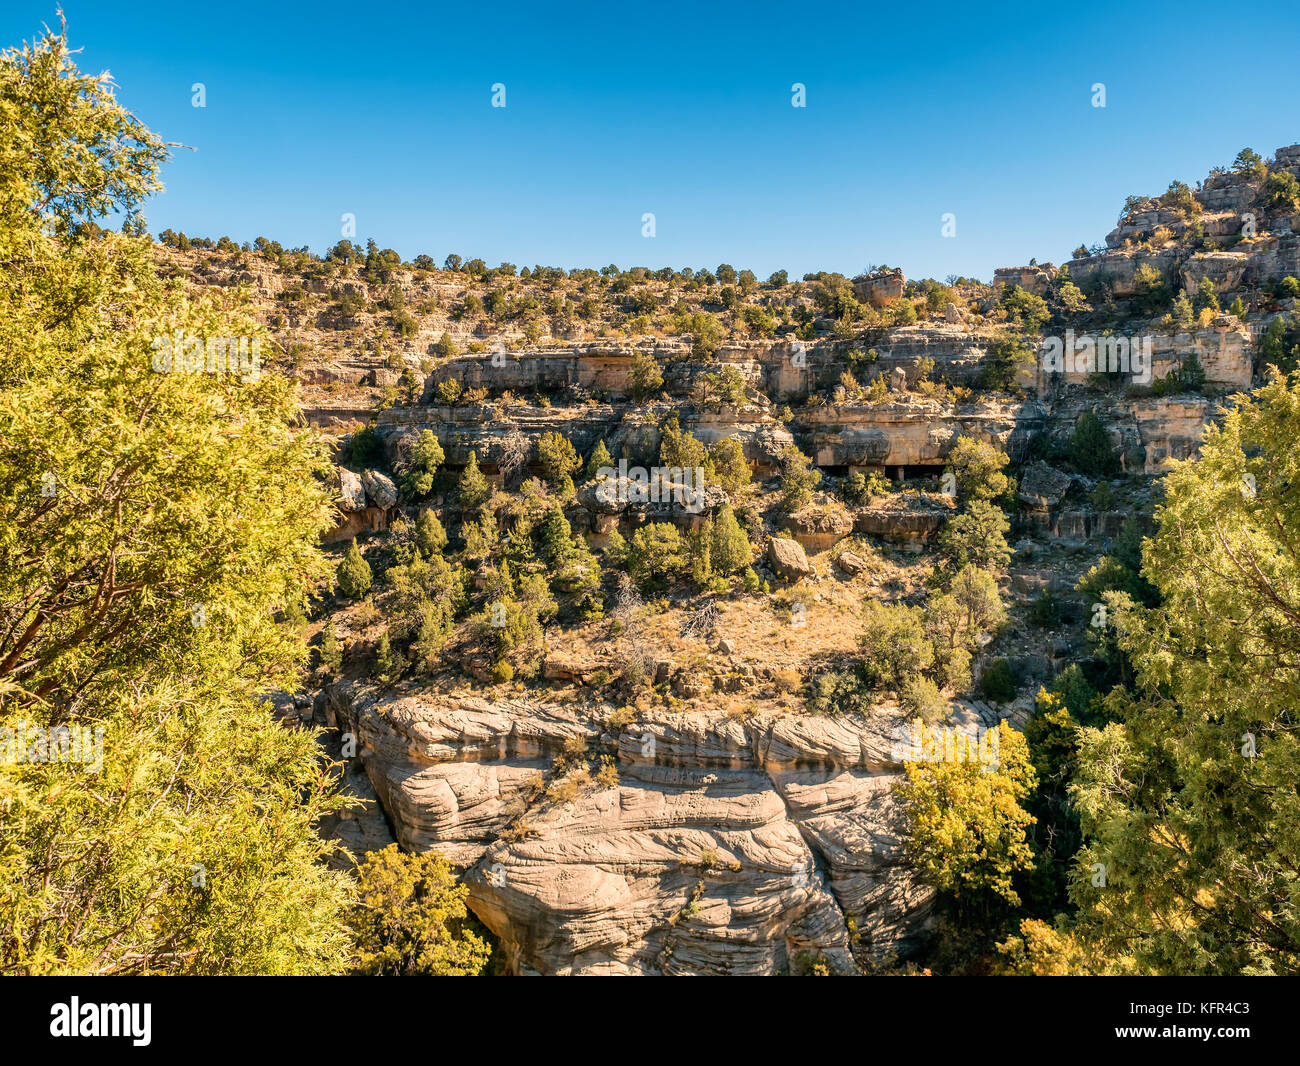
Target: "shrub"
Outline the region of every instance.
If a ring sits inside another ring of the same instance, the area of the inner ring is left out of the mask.
[[[873,702],[871,687],[856,670],[829,670],[811,681],[804,703],[810,713],[832,717],[839,717],[851,714],[866,716],[870,714]]]
[[[633,536],[628,552],[628,571],[634,582],[643,589],[664,587],[670,578],[682,572],[688,564],[686,546],[675,526],[665,522],[656,522],[637,530]]]
[[[907,680],[931,668],[934,662],[934,648],[924,631],[924,615],[919,607],[886,605],[870,600],[864,610],[864,628],[858,642],[863,656],[862,671],[867,682],[898,691]]]
[[[438,518],[431,509],[426,509],[420,513],[416,523],[416,543],[421,553],[428,557],[440,554],[448,543],[448,538],[444,528]]]
[[[360,975],[414,976],[474,976],[482,972],[490,956],[490,946],[468,928],[467,886],[458,884],[449,864],[435,851],[420,855],[402,852],[395,843],[380,851],[372,852],[356,867],[357,901],[349,917],[354,939],[353,971]]]
[[[663,377],[661,369],[653,354],[649,351],[637,350],[633,355],[629,373],[629,381],[633,398],[638,401],[658,391],[663,385]]]
[[[373,578],[371,569],[359,550],[355,540],[352,540],[337,570],[337,581],[340,592],[345,596],[355,601],[363,598],[371,589]]]
[[[1118,457],[1109,437],[1096,414],[1087,410],[1080,417],[1070,439],[1067,450],[1069,461],[1081,473],[1092,476],[1110,476],[1119,470]]]
[[[945,720],[950,712],[950,706],[947,700],[943,698],[936,683],[928,677],[916,676],[904,682],[900,696],[901,705],[909,715],[921,718],[924,722],[933,723]]]
[[[1034,625],[1045,628],[1056,626],[1061,620],[1061,613],[1059,601],[1052,595],[1050,590],[1045,589],[1034,599],[1031,605],[1029,615],[1030,620]]]
[[[335,629],[332,623],[327,623],[323,631],[320,645],[318,650],[319,664],[329,675],[337,677],[342,673],[342,648]]]
[[[795,445],[786,445],[781,453],[782,472],[781,483],[782,496],[781,508],[788,513],[796,512],[806,506],[811,501],[812,491],[821,481],[821,471],[812,466],[811,462]]]
[[[1005,658],[998,658],[991,663],[981,676],[981,690],[986,697],[997,702],[1005,702],[1013,699],[1016,693],[1016,682],[1011,666]]]
[[[435,434],[427,429],[421,432],[412,447],[400,480],[403,495],[409,500],[420,499],[429,495],[432,490],[435,474],[445,458],[443,450]]]

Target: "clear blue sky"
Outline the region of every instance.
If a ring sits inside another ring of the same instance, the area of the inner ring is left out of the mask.
[[[909,276],[990,275],[995,266],[1068,258],[1074,246],[1103,239],[1127,194],[1161,192],[1174,177],[1193,183],[1248,144],[1265,154],[1300,139],[1300,6],[1290,3],[890,3],[552,3],[397,4],[64,0],[70,36],[84,68],[112,70],[123,102],[166,139],[186,144],[164,173],[167,190],[145,208],[150,228],[250,240],[260,234],[320,251],[338,240],[341,214],[355,213],[359,233],[405,256],[458,254],[525,265],[717,266],[857,273],[869,263],[901,265]],[[56,20],[55,1],[6,0],[0,13],[0,43],[15,44]],[[794,82],[807,85],[807,108],[790,106]],[[1107,108],[1090,106],[1094,82],[1106,84]],[[491,86],[505,83],[507,107],[491,108]],[[206,108],[190,106],[194,82],[206,85]],[[940,236],[945,212],[956,214],[956,238]],[[656,215],[657,237],[640,235],[645,211]]]

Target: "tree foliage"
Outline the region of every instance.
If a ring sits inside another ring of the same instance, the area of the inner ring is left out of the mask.
[[[449,864],[436,852],[417,854],[401,851],[396,843],[368,855],[357,867],[358,898],[349,915],[355,941],[354,974],[389,976],[475,976],[482,973],[492,952],[489,944],[469,927],[466,886],[458,884]]]
[[[1300,430],[1300,379],[1275,379],[1226,413],[1222,425],[1206,429],[1199,459],[1173,464],[1156,534],[1144,549],[1145,575],[1160,591],[1161,609],[1142,608],[1120,593],[1109,593],[1118,642],[1136,669],[1134,690],[1114,689],[1106,703],[1117,723],[1082,731],[1074,795],[1086,837],[1073,894],[1084,910],[1082,932],[1101,954],[1142,973],[1294,974],[1300,971],[1300,910],[1295,889],[1300,857],[1300,805],[1295,788],[1300,761],[1300,562],[1293,547],[1300,525],[1300,455],[1291,444]],[[1104,885],[1097,884],[1093,868],[1105,869]]]
[[[314,830],[317,820],[337,807],[311,731],[283,729],[256,695],[293,681],[306,655],[300,627],[280,621],[328,571],[315,541],[332,520],[328,495],[312,475],[323,468],[324,451],[313,434],[295,427],[298,407],[291,382],[277,374],[156,371],[162,337],[264,337],[239,295],[189,297],[156,276],[148,237],[88,231],[87,224],[116,208],[134,217],[167,154],[160,140],[119,105],[107,75],[80,74],[61,31],[0,56],[0,437],[0,743],[21,729],[103,729],[102,765],[0,758],[0,970],[18,973],[280,973],[337,971],[346,955],[346,881],[319,861],[329,849]]]

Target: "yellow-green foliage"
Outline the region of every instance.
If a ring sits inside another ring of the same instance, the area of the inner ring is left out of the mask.
[[[1026,832],[1034,820],[1020,805],[1037,784],[1024,736],[1004,723],[999,723],[997,766],[992,770],[977,760],[919,760],[906,763],[907,780],[897,788],[906,812],[908,853],[924,879],[940,890],[957,896],[992,893],[1014,906],[1020,901],[1012,885],[1013,874],[1033,867],[1033,853]]]
[[[285,730],[254,697],[277,685],[292,684],[304,654],[301,627],[278,624],[274,616],[328,573],[315,541],[331,521],[328,495],[312,477],[324,454],[314,437],[297,428],[293,385],[279,374],[155,373],[153,338],[166,334],[261,338],[260,329],[236,295],[190,299],[155,275],[148,238],[90,234],[79,227],[117,207],[129,212],[152,189],[166,149],[117,103],[105,79],[78,73],[62,36],[53,33],[0,59],[0,433],[0,733],[65,726],[103,730],[102,765],[0,759],[0,971],[23,973],[276,973],[337,971],[346,958],[346,877],[325,870],[315,822],[334,807],[311,732]]]
[[[357,867],[358,899],[349,916],[355,940],[354,972],[365,975],[408,976],[475,976],[482,972],[490,955],[489,944],[467,927],[467,887],[457,882],[448,863],[436,851],[421,855],[404,852],[395,844],[371,854]]]

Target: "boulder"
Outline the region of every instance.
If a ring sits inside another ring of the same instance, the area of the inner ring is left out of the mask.
[[[339,500],[341,509],[350,512],[356,512],[364,510],[366,506],[366,495],[362,480],[357,474],[344,468],[339,468],[338,472],[339,484]]]
[[[1044,462],[1039,461],[1028,465],[1024,470],[1018,489],[1020,499],[1032,510],[1041,511],[1051,511],[1059,507],[1068,492],[1076,483],[1078,479],[1074,476],[1056,469]]]
[[[780,537],[771,537],[767,547],[767,560],[778,576],[789,581],[795,581],[815,574],[815,569],[808,560],[803,548],[796,540]]]
[[[395,505],[398,498],[398,491],[392,480],[385,475],[375,470],[367,469],[361,476],[361,481],[366,494],[374,506],[382,508],[387,508]]]
[[[850,575],[857,575],[867,570],[867,561],[851,551],[844,551],[837,560],[837,564],[841,570]]]
[[[854,523],[851,515],[844,510],[812,506],[786,517],[783,523],[784,529],[807,551],[816,552],[826,550],[852,532]]]

